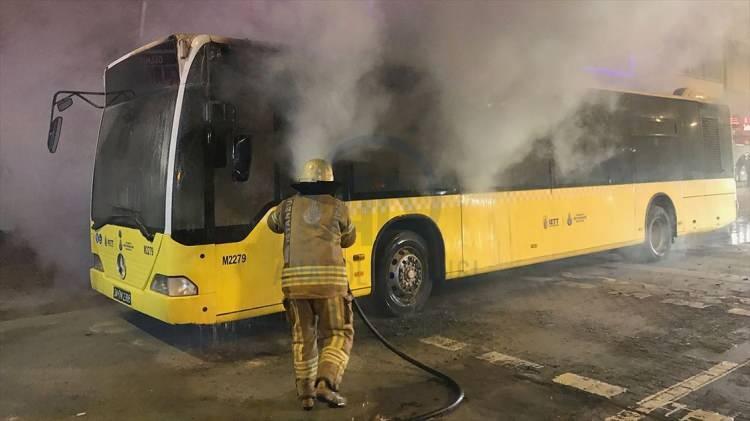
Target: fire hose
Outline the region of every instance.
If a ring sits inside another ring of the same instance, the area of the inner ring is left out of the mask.
[[[356,311],[369,330],[385,347],[404,360],[439,379],[451,389],[455,395],[454,400],[449,404],[428,412],[403,419],[405,421],[418,421],[429,420],[449,413],[456,409],[462,402],[465,395],[461,386],[452,378],[446,374],[415,359],[397,348],[391,343],[377,330],[364,313],[356,299],[352,299]]]

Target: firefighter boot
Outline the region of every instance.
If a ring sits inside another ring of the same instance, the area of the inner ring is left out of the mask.
[[[330,408],[341,408],[345,407],[347,402],[346,398],[329,386],[327,381],[322,379],[318,381],[315,393],[317,398],[319,401],[327,403]]]
[[[316,399],[307,397],[301,399],[302,407],[305,411],[309,411],[313,409],[315,404],[315,400]]]
[[[303,380],[297,380],[296,384],[297,388],[297,394],[300,401],[304,410],[308,411],[313,409],[315,404],[315,394],[313,382],[310,380],[305,379]]]

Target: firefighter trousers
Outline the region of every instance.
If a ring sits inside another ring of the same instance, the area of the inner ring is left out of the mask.
[[[338,390],[344,372],[347,365],[353,342],[354,332],[351,295],[320,299],[292,299],[286,300],[287,313],[292,332],[292,350],[297,389],[297,393],[300,398],[313,396],[313,389],[317,380],[325,380],[333,390]],[[319,355],[318,348],[319,342],[322,349]]]

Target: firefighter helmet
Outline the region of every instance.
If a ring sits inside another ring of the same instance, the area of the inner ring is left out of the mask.
[[[297,183],[334,182],[333,170],[330,164],[326,161],[322,159],[313,159],[306,162],[303,167],[301,173],[297,179]]]

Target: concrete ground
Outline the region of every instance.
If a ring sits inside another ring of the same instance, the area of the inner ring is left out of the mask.
[[[454,376],[465,389],[466,402],[446,420],[540,420],[559,419],[582,420],[750,420],[750,228],[743,202],[743,217],[729,229],[678,240],[669,259],[655,264],[631,264],[614,251],[496,273],[453,283],[441,294],[432,297],[425,312],[407,319],[372,318],[385,335],[408,353]],[[358,320],[355,346],[344,386],[351,405],[338,411],[319,406],[309,414],[300,410],[294,396],[287,325],[279,315],[216,327],[171,327],[89,293],[82,293],[75,303],[32,314],[0,304],[0,420],[50,419],[183,420],[191,419],[316,420],[362,420],[404,417],[424,412],[449,401],[450,394],[440,383],[400,360],[381,346]]]

